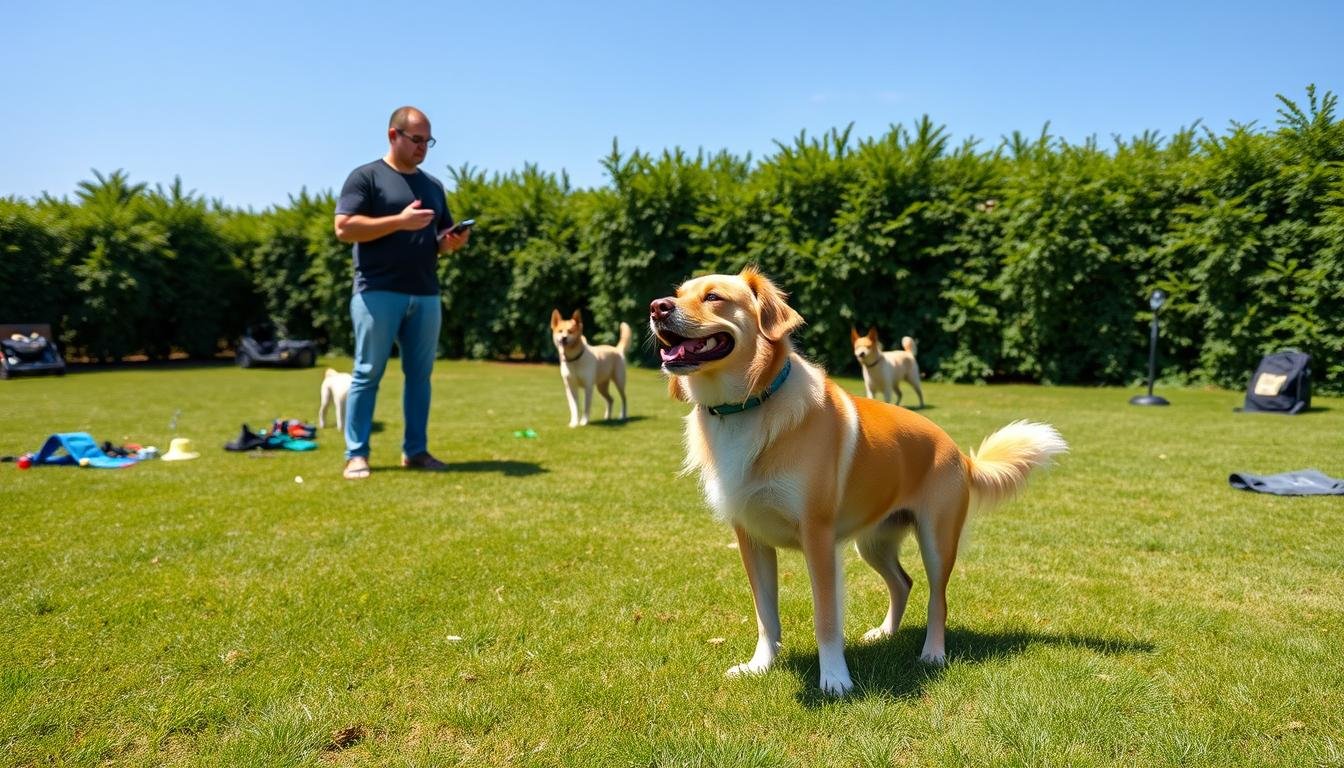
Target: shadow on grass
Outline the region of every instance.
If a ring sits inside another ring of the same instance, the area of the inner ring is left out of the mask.
[[[393,472],[405,475],[423,476],[427,478],[444,477],[462,473],[477,473],[496,472],[509,477],[523,477],[545,473],[549,471],[537,463],[506,460],[484,460],[480,461],[446,462],[446,468],[438,471],[412,470],[396,465],[372,466],[373,473]]]
[[[901,628],[891,637],[874,643],[848,643],[844,652],[855,687],[848,698],[881,697],[903,699],[921,696],[926,688],[944,674],[946,667],[927,664],[918,660],[924,642],[925,626]],[[978,664],[1021,654],[1031,647],[1043,645],[1080,648],[1095,653],[1111,655],[1153,652],[1155,648],[1151,643],[1067,634],[1059,635],[1024,631],[990,632],[949,628],[945,637],[949,665]],[[778,660],[779,665],[797,675],[804,684],[798,695],[799,702],[811,709],[838,701],[820,691],[818,658],[814,649],[812,653],[785,651]]]
[[[627,417],[624,421],[616,419],[608,420],[593,420],[589,422],[588,426],[592,427],[611,428],[621,428],[636,422],[647,420],[648,416],[635,415]]]
[[[124,360],[109,362],[96,362],[76,360],[67,360],[67,372],[72,374],[79,373],[93,373],[113,371],[140,370],[160,370],[187,371],[201,369],[235,368],[235,360],[231,356],[227,358],[197,358],[173,360]]]
[[[1276,417],[1290,415],[1285,412],[1275,411],[1246,411],[1240,406],[1231,408],[1233,412],[1257,417],[1264,416]],[[1333,409],[1325,406],[1312,405],[1301,410],[1297,415],[1329,412]]]

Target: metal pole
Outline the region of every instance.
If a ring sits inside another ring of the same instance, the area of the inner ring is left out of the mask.
[[[1166,293],[1160,290],[1155,290],[1150,298],[1150,307],[1153,313],[1150,329],[1150,348],[1148,374],[1148,395],[1136,395],[1130,399],[1129,403],[1133,405],[1156,406],[1164,406],[1169,404],[1167,399],[1153,395],[1156,375],[1156,349],[1158,334],[1158,312],[1166,298]]]
[[[1156,347],[1158,335],[1158,323],[1157,312],[1155,309],[1151,323],[1150,346],[1150,354],[1148,384],[1148,394],[1150,398],[1152,397],[1155,377],[1155,365]]]

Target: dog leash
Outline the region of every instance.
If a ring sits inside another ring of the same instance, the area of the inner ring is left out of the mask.
[[[787,378],[791,370],[791,360],[787,360],[785,365],[767,388],[759,395],[754,395],[739,404],[723,404],[706,408],[711,415],[722,416],[742,412],[759,406],[778,390]]]

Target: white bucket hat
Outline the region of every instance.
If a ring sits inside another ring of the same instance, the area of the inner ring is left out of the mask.
[[[161,456],[161,461],[172,461],[189,460],[198,458],[200,454],[192,450],[193,446],[190,438],[173,438],[170,444],[168,451]]]

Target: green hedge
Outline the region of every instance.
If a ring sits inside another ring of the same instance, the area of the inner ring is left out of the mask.
[[[546,328],[551,309],[583,311],[592,341],[613,341],[620,321],[630,322],[642,340],[646,305],[691,275],[758,264],[788,291],[809,324],[797,335],[804,352],[835,370],[852,370],[848,328],[876,326],[890,345],[905,334],[918,338],[923,370],[956,381],[1023,380],[1064,383],[1135,383],[1146,373],[1147,294],[1158,286],[1170,292],[1159,358],[1164,378],[1241,388],[1262,353],[1293,346],[1313,354],[1319,391],[1344,393],[1344,128],[1336,117],[1337,98],[1308,88],[1305,106],[1280,96],[1280,121],[1272,131],[1235,124],[1221,134],[1196,126],[1166,138],[1150,133],[1101,145],[1013,134],[991,149],[950,142],[946,129],[927,119],[858,141],[845,129],[783,143],[759,162],[722,153],[612,151],[604,162],[611,183],[596,189],[573,189],[566,178],[533,167],[489,177],[466,166],[449,170],[453,211],[479,220],[470,248],[441,262],[445,314],[440,353],[451,357],[555,359]],[[350,349],[350,256],[332,232],[333,196],[303,191],[287,205],[256,213],[228,209],[181,190],[132,185],[121,171],[84,183],[74,200],[0,200],[0,321],[50,321],[75,353],[108,360],[130,353],[208,355],[229,345],[244,327],[267,318],[340,352]],[[635,357],[655,365],[652,347],[639,343]]]

